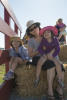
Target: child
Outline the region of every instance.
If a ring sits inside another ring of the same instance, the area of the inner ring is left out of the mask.
[[[63,21],[63,19],[59,18],[56,22],[55,28],[56,27],[58,31],[58,35],[57,36],[59,35],[59,26],[63,24],[64,24]]]
[[[58,30],[59,32],[59,25],[65,24],[63,23],[63,19],[59,18],[57,21],[55,26]]]
[[[57,35],[57,29],[56,28],[51,26],[46,26],[48,27],[43,27],[45,28],[41,29],[40,33],[44,35],[43,36],[42,40],[38,49],[38,51],[42,56],[39,60],[37,65],[36,74],[36,78],[34,86],[35,84],[35,88],[37,86],[39,82],[39,78],[42,66],[47,59],[50,60],[51,60],[55,63],[56,67],[57,74],[58,78],[58,81],[61,87],[62,86],[63,88],[64,85],[62,81],[62,74],[61,65],[59,61],[58,56],[60,49],[59,43],[57,39],[54,35]]]
[[[57,24],[59,25],[63,24],[63,19],[61,18],[59,18],[57,22],[59,22]]]
[[[59,34],[58,39],[60,43],[66,44],[66,37],[67,33],[65,29],[66,29],[66,25],[64,24],[60,25],[59,26]]]
[[[13,37],[13,39],[12,37],[10,42],[11,48],[7,51],[9,51],[9,55],[11,58],[9,64],[9,68],[10,68],[8,72],[4,77],[4,80],[9,80],[13,78],[14,78],[14,71],[18,64],[20,64],[27,63],[25,62],[29,59],[27,50],[23,45],[22,47],[22,42],[20,38],[18,37]]]

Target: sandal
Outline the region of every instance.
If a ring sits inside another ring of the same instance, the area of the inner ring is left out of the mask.
[[[65,100],[64,95],[62,94],[58,94],[60,93],[56,90],[55,92],[59,99],[60,100]]]
[[[64,95],[59,95],[59,100],[65,100]]]
[[[58,82],[61,88],[64,88],[64,84],[62,80],[60,79],[58,79]]]
[[[34,81],[34,86],[36,89],[39,83],[40,79],[38,79]]]
[[[47,100],[55,100],[55,97],[50,95],[49,94],[47,98],[49,99]]]

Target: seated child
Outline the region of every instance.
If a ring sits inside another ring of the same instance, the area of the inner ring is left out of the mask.
[[[63,23],[63,19],[59,18],[56,23],[55,27],[58,29],[58,34],[59,32],[59,25],[65,24]]]
[[[48,27],[43,27],[45,28],[41,29],[41,31],[40,31],[42,35],[43,33],[43,37],[42,40],[38,49],[38,51],[41,55],[42,56],[39,60],[37,65],[36,74],[36,79],[34,84],[36,88],[37,84],[38,86],[40,74],[42,66],[47,59],[50,60],[51,60],[55,63],[56,67],[57,74],[58,80],[59,83],[61,87],[64,87],[64,85],[62,81],[62,71],[60,62],[58,58],[58,56],[60,49],[59,43],[56,37],[54,36],[57,35],[57,29],[56,28],[51,26],[46,26]]]
[[[66,25],[64,24],[60,25],[59,26],[59,34],[58,39],[60,43],[66,44],[66,37],[67,33],[65,29],[66,29]]]
[[[11,48],[9,50],[8,49],[10,58],[9,65],[9,70],[5,76],[4,75],[4,80],[9,80],[13,78],[14,78],[14,71],[16,68],[18,64],[23,64],[27,62],[27,60],[29,60],[27,49],[23,46],[22,47],[22,42],[20,38],[18,37],[12,37],[10,41]]]
[[[66,44],[66,33],[67,35],[66,29],[65,31],[66,26],[63,22],[63,19],[59,18],[55,26],[58,30],[58,35],[57,36],[59,40],[60,44]]]

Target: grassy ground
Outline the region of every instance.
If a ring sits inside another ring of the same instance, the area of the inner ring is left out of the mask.
[[[5,72],[5,65],[0,65],[0,86],[4,80],[3,79]]]

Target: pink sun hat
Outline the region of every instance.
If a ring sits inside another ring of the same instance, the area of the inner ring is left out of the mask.
[[[55,36],[58,35],[58,31],[56,27],[52,26],[48,26],[43,28],[40,30],[40,35],[43,35],[44,32],[49,30],[53,32]]]

